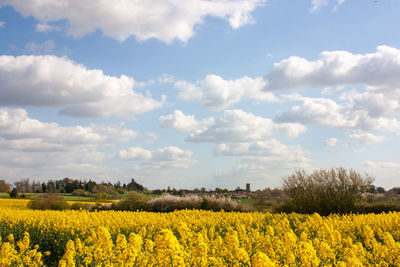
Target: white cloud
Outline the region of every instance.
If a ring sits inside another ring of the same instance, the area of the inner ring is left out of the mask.
[[[292,167],[296,167],[301,168],[301,166],[306,164],[310,161],[308,158],[308,153],[303,151],[300,146],[287,146],[272,138],[269,140],[250,143],[245,143],[225,144],[227,143],[218,144],[215,149],[215,154],[221,156],[229,156],[242,157],[242,159],[249,159],[254,160],[255,158],[259,161],[266,163],[273,164],[277,164],[281,166],[286,165]]]
[[[86,126],[61,126],[56,123],[46,123],[29,117],[26,111],[22,109],[18,109],[0,108],[0,145],[12,149],[30,150],[57,149],[66,149],[71,146],[109,144],[116,142],[126,142],[138,135],[133,131],[119,127],[108,127],[96,125]]]
[[[337,127],[346,127],[349,123],[341,112],[345,109],[334,101],[330,99],[326,98],[314,98],[304,97],[297,95],[292,95],[284,97],[289,100],[295,101],[299,104],[291,107],[290,111],[280,112],[276,113],[276,121],[281,122],[297,122],[306,124],[311,123],[326,125]]]
[[[309,163],[308,152],[302,150],[300,146],[287,146],[282,144],[273,137],[276,132],[292,137],[295,137],[306,131],[305,126],[297,123],[275,123],[271,119],[258,116],[239,110],[225,110],[220,118],[197,121],[194,116],[186,115],[179,111],[176,111],[172,114],[160,117],[160,124],[182,131],[190,131],[187,141],[198,143],[205,143],[203,142],[215,143],[214,152],[215,156],[233,157],[238,161],[238,165],[230,170],[222,170],[214,176],[220,180],[228,174],[232,177],[244,175],[251,175],[253,181],[258,180],[253,177],[264,177],[271,172],[266,169],[270,168],[287,171],[290,168],[296,168],[309,167]],[[140,158],[143,152],[140,148],[138,151],[134,150],[130,155],[134,158]],[[119,157],[129,157],[130,153],[127,151]],[[282,171],[277,173],[277,175],[283,175]],[[146,159],[142,155],[141,159]]]
[[[219,171],[215,174],[216,180],[225,180],[230,183],[234,180],[250,182],[260,187],[265,186],[266,181],[270,184],[277,186],[281,185],[280,177],[287,175],[291,170],[302,168],[306,169],[311,168],[311,161],[309,157],[309,152],[305,151],[299,146],[287,146],[279,142],[275,139],[269,139],[271,140],[250,143],[218,144],[215,149],[214,153],[219,156],[230,156],[235,158],[238,162],[236,166],[230,169],[224,169]]]
[[[400,122],[396,119],[394,115],[398,110],[398,105],[400,98],[391,101],[385,97],[377,95],[355,94],[345,94],[343,100],[349,101],[343,105],[338,104],[334,100],[326,98],[312,98],[295,95],[285,96],[286,99],[295,101],[299,104],[293,106],[289,111],[277,112],[275,120],[279,122],[296,122],[306,124],[311,123],[340,128],[346,130],[350,130],[358,132],[365,132],[375,130],[382,130],[396,132],[400,132]],[[383,108],[387,105],[387,109]]]
[[[334,147],[337,145],[338,139],[336,138],[330,138],[326,140],[325,140],[324,144],[327,146]]]
[[[235,143],[240,142],[259,141],[269,139],[273,136],[274,130],[281,132],[291,137],[295,137],[299,134],[305,132],[306,128],[302,125],[297,123],[275,123],[270,119],[257,116],[251,113],[247,113],[242,110],[225,110],[223,114],[215,123],[205,130],[194,133],[191,133],[187,139],[189,141],[196,142]]]
[[[203,131],[216,122],[212,117],[199,121],[195,119],[194,115],[185,115],[181,110],[175,110],[173,113],[165,116],[160,116],[159,121],[160,126],[165,127],[172,128],[179,131],[184,132],[188,132],[186,131],[192,132]]]
[[[52,54],[54,51],[55,47],[55,43],[53,40],[49,40],[42,43],[30,42],[25,45],[25,47],[24,51],[29,52],[35,54]]]
[[[312,0],[310,11],[314,13],[317,12],[323,7],[327,5],[328,5],[328,0]]]
[[[388,117],[392,117],[399,113],[400,113],[400,90],[393,90],[385,92],[379,92],[369,91],[361,93],[354,91],[348,93],[344,93],[341,98],[344,100],[349,102],[348,106],[355,111],[359,111],[364,110],[370,118]]]
[[[4,27],[5,26],[5,22],[4,21],[0,21],[0,28]]]
[[[131,78],[124,75],[117,77],[104,75],[101,70],[87,68],[64,57],[45,55],[43,56],[0,56],[0,95],[1,93],[0,104],[5,105],[50,106],[61,107],[60,114],[81,117],[107,117],[113,115],[124,118],[129,118],[135,115],[161,107],[164,100],[160,101],[133,91],[136,82]]]
[[[340,86],[347,85],[364,85],[370,90],[400,88],[400,50],[387,46],[378,46],[376,53],[366,54],[355,54],[345,51],[326,51],[322,52],[317,60],[312,61],[296,56],[291,57],[274,64],[273,68],[266,77],[268,84],[266,89],[270,91],[283,90],[288,90],[298,88],[319,88]]]
[[[383,136],[378,136],[371,133],[367,133],[363,132],[361,133],[357,133],[349,135],[350,138],[353,139],[362,144],[375,144],[380,143],[386,140],[387,139]]]
[[[56,31],[60,31],[60,28],[54,25],[51,25],[47,23],[38,23],[37,25],[36,23],[35,30],[38,32],[45,32]]]
[[[341,103],[329,98],[316,98],[302,97],[297,95],[283,96],[284,99],[298,102],[289,111],[277,112],[276,121],[281,122],[287,122],[312,123],[340,128],[344,130],[349,130],[355,132],[349,137],[365,144],[382,142],[384,138],[375,136],[371,131],[378,130],[400,133],[400,123],[397,118],[400,113],[400,50],[387,46],[378,46],[376,53],[364,54],[354,54],[344,51],[328,51],[322,52],[319,58],[313,61],[298,57],[291,57],[275,64],[273,68],[267,76],[267,90],[287,90],[299,88],[330,88],[337,87],[341,88],[352,85],[361,85],[366,89],[361,93],[354,90],[342,93],[340,97]],[[342,0],[337,4],[343,4]]]
[[[43,122],[29,117],[26,111],[21,109],[0,108],[0,168],[3,176],[11,178],[30,177],[44,177],[48,178],[61,177],[68,175],[76,175],[82,177],[90,177],[97,176],[106,177],[115,172],[113,168],[108,166],[103,160],[108,156],[104,153],[97,150],[100,148],[113,146],[118,143],[126,142],[136,137],[137,133],[131,130],[118,126],[105,126],[93,124],[89,126],[62,126],[56,123]]]
[[[31,1],[19,0],[4,0],[0,5],[11,5],[20,13],[25,16],[34,16],[41,24],[45,25],[65,19],[69,22],[68,34],[78,38],[99,29],[106,36],[122,41],[133,35],[140,41],[155,38],[168,43],[176,39],[185,42],[195,34],[196,25],[202,24],[207,16],[215,17],[227,20],[232,28],[236,29],[246,24],[254,22],[250,14],[254,9],[263,4],[266,0],[216,0],[212,1],[200,0],[177,1],[171,0],[130,1],[118,0],[110,1],[106,0],[92,1],[82,1],[66,0],[62,1],[44,0]]]
[[[262,91],[266,84],[262,77],[252,78],[246,76],[235,80],[225,80],[219,76],[212,74],[206,76],[204,80],[200,80],[193,84],[186,81],[177,81],[174,86],[180,90],[179,97],[185,101],[199,101],[207,108],[214,110],[218,110],[223,109],[238,102],[243,98],[247,98],[262,101],[271,101],[269,102],[277,101],[277,98],[270,92],[266,92]]]
[[[150,168],[154,170],[155,169],[168,168],[186,168],[197,161],[192,159],[193,152],[189,150],[183,150],[177,147],[173,146],[170,146],[158,149],[152,151],[144,149],[140,147],[130,147],[126,149],[122,150],[117,154],[117,158],[122,160],[138,162],[139,163],[135,167],[136,170],[141,170]]]

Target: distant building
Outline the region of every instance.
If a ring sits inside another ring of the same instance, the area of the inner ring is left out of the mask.
[[[252,191],[250,189],[250,183],[246,183],[246,191],[248,192]]]

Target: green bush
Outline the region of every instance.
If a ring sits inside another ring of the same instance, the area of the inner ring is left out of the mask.
[[[66,201],[61,197],[54,195],[50,194],[46,194],[48,195],[31,200],[28,205],[28,208],[33,209],[46,210],[50,209],[51,210],[65,210],[70,208],[70,207]]]
[[[360,174],[353,170],[347,170],[343,168],[338,168],[327,170],[317,170],[308,175],[304,170],[299,170],[284,179],[283,184],[283,189],[287,199],[284,203],[278,206],[273,210],[276,212],[292,212],[308,214],[317,213],[321,215],[328,215],[332,213],[344,214],[356,211],[356,204],[368,187],[372,182],[372,178],[368,176],[364,178]]]
[[[9,194],[10,198],[17,198],[18,196],[18,192],[16,188],[13,188],[11,192]]]
[[[134,191],[129,191],[126,197],[114,204],[111,208],[118,210],[134,211],[141,210],[146,210],[148,201],[150,200],[150,197],[144,194]]]
[[[72,195],[77,196],[89,197],[93,195],[89,192],[83,189],[75,189],[72,193]]]

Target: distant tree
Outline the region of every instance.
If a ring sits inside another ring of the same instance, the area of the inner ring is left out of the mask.
[[[42,189],[40,182],[38,180],[37,182],[33,181],[31,187],[31,191],[36,193],[40,193],[43,192]]]
[[[374,185],[369,185],[367,188],[366,192],[369,193],[373,193],[373,194],[377,192],[376,186]]]
[[[400,194],[400,187],[395,187],[391,188],[388,192],[389,193],[396,194],[396,195]]]
[[[142,192],[144,190],[146,189],[142,186],[142,185],[138,183],[132,178],[130,183],[127,184],[127,190],[130,191],[135,190],[133,191],[138,191]]]
[[[93,192],[93,188],[95,187],[97,183],[91,180],[90,180],[85,184],[84,188],[86,191]]]
[[[47,188],[46,183],[43,183],[41,184],[42,192],[46,193],[47,192]]]
[[[382,187],[378,187],[377,189],[377,193],[381,194],[385,193],[385,189]]]
[[[32,189],[29,178],[26,178],[19,181],[14,182],[14,184],[18,192],[28,193],[32,192]]]
[[[121,189],[122,188],[121,183],[119,180],[118,182],[114,184],[114,188],[117,189]]]
[[[56,184],[57,183],[53,180],[49,180],[47,183],[47,185],[46,192],[51,193],[55,193],[59,192],[59,189],[57,189]]]
[[[9,192],[10,190],[10,185],[8,183],[7,184],[5,180],[0,180],[0,192]]]

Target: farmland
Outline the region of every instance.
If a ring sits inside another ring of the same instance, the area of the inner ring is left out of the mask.
[[[290,266],[360,266],[367,265],[398,266],[400,262],[400,213],[357,215],[333,215],[322,217],[316,214],[312,215],[287,214],[219,212],[192,210],[186,210],[167,213],[106,211],[97,212],[79,211],[42,211],[25,209],[23,200],[8,200],[0,200],[0,232],[2,240],[0,252],[3,266],[23,264],[72,266],[72,264],[93,266],[98,264],[120,266],[140,266],[144,265],[175,266],[197,265],[202,266],[280,266],[286,264]]]

